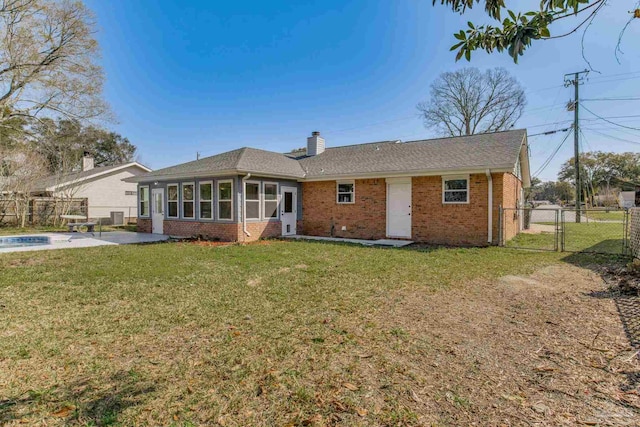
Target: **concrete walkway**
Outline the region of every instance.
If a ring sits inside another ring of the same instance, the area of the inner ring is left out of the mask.
[[[413,241],[401,240],[387,239],[371,240],[357,239],[313,236],[297,235],[293,235],[289,236],[282,236],[285,238],[301,240],[311,240],[322,241],[337,242],[359,244],[367,246],[378,246],[401,247],[409,245],[413,243]]]
[[[104,232],[100,235],[96,232],[94,236],[88,233],[44,233],[6,236],[0,236],[0,239],[5,237],[10,239],[24,237],[47,237],[50,243],[24,246],[14,246],[9,243],[9,247],[4,247],[0,243],[0,253],[33,251],[58,249],[81,248],[113,245],[134,244],[159,242],[168,240],[170,236],[146,233],[138,233],[122,231],[116,231],[112,232]]]

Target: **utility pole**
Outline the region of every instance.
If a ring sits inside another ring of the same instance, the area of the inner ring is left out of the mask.
[[[197,152],[196,155],[196,160],[199,160],[200,158],[200,152]]]
[[[581,223],[581,190],[582,190],[580,174],[579,143],[579,86],[584,79],[583,74],[587,75],[588,69],[580,72],[565,74],[564,79],[564,83],[565,87],[572,85],[574,86],[574,102],[568,107],[570,112],[572,108],[574,112],[574,123],[573,127],[574,135],[574,158],[575,176],[576,206],[576,223]]]

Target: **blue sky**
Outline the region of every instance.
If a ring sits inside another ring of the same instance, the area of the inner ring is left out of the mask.
[[[563,107],[573,94],[562,86],[564,74],[587,68],[581,54],[581,33],[562,39],[537,43],[515,65],[506,54],[475,53],[470,64],[465,61],[456,62],[449,48],[454,42],[453,33],[466,26],[467,20],[488,21],[479,9],[462,18],[443,7],[433,7],[430,0],[364,1],[252,1],[86,0],[96,15],[106,79],[104,92],[119,121],[109,126],[138,145],[140,160],[154,169],[195,159],[197,151],[206,156],[244,146],[280,151],[304,146],[311,131],[320,130],[330,146],[392,139],[413,140],[436,136],[425,129],[415,107],[418,102],[428,100],[429,84],[442,72],[471,65],[479,68],[504,67],[517,77],[527,92],[528,106],[517,127],[528,127],[530,135],[567,126],[573,115]],[[631,23],[623,40],[620,65],[614,57],[614,46],[634,1],[617,1],[606,7],[585,35],[585,49],[590,62],[601,74],[592,72],[581,90],[581,99],[640,97],[640,53],[635,42],[640,36],[640,21]],[[640,151],[640,132],[596,120],[584,120],[583,150]],[[628,127],[640,127],[640,101],[584,101],[591,111]],[[564,133],[531,137],[532,171],[536,171],[563,139]],[[546,180],[555,179],[559,165],[572,155],[572,137],[539,176]],[[535,7],[537,0],[516,3]],[[585,109],[581,118],[594,119]],[[555,27],[552,32],[559,35],[563,28]],[[564,21],[566,29],[575,22]]]

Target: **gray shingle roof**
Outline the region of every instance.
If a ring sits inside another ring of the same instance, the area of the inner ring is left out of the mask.
[[[306,178],[319,178],[323,176],[355,175],[377,173],[400,173],[485,168],[512,167],[516,164],[526,132],[525,130],[514,130],[495,133],[405,142],[395,142],[389,141],[330,148],[317,156],[300,158],[300,164],[307,173]]]
[[[154,177],[178,175],[182,176],[189,175],[195,176],[234,171],[268,175],[289,176],[293,178],[302,178],[305,174],[297,161],[279,153],[251,148],[244,147],[242,148],[178,165],[156,170],[144,175],[145,179]]]
[[[527,130],[512,130],[496,133],[405,142],[387,141],[330,148],[318,155],[307,158],[305,150],[295,150],[290,153],[283,154],[246,147],[190,162],[154,171],[140,176],[137,181],[151,179],[155,177],[182,176],[203,176],[234,172],[268,175],[295,178],[317,179],[327,176],[353,176],[379,173],[383,174],[434,171],[515,167]]]
[[[111,166],[96,167],[86,171],[80,171],[58,176],[50,176],[38,182],[33,191],[46,191],[50,187],[60,184],[81,179],[88,178],[94,175],[104,173],[122,166],[123,165],[115,165]]]

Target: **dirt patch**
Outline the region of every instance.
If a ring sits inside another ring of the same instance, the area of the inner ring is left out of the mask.
[[[403,347],[390,359],[378,356],[380,362],[362,370],[362,375],[370,382],[391,384],[422,423],[442,425],[607,425],[630,426],[640,425],[640,366],[636,353],[625,336],[613,299],[593,297],[607,288],[600,276],[589,270],[563,265],[544,268],[530,276],[505,276],[495,281],[478,283],[433,295],[418,293],[399,293],[385,311],[371,313],[366,320],[392,332],[389,337]]]

